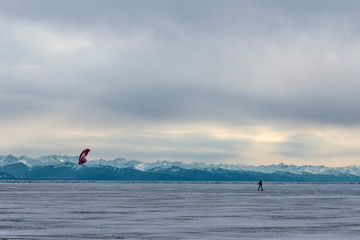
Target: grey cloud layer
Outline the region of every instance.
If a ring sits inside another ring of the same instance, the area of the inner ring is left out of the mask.
[[[139,88],[134,91],[115,91],[105,97],[101,96],[95,97],[92,104],[105,111],[104,115],[107,116],[106,111],[113,112],[118,112],[118,119],[123,115],[130,115],[145,119],[161,121],[200,121],[204,120],[245,124],[258,124],[266,122],[285,121],[289,120],[297,122],[306,122],[341,125],[358,125],[360,121],[360,113],[356,109],[356,101],[340,101],[330,95],[327,99],[320,96],[310,96],[302,98],[274,98],[259,96],[255,96],[250,93],[242,92],[228,92],[215,89],[201,89],[191,86],[184,87],[152,86],[153,87]]]
[[[25,117],[35,111],[40,114],[67,109],[69,118],[77,114],[84,116],[98,115],[89,120],[97,124],[104,122],[115,122],[125,116],[153,121],[219,121],[253,123],[260,123],[268,121],[298,121],[344,125],[359,125],[360,113],[357,107],[360,87],[358,66],[360,49],[360,43],[357,39],[359,18],[356,14],[360,4],[356,1],[346,1],[341,4],[337,1],[298,1],[291,4],[287,1],[79,1],[15,1],[0,2],[0,19],[7,24],[0,24],[6,34],[0,38],[0,42],[10,47],[1,49],[1,110],[9,117]],[[27,38],[20,34],[19,27],[29,31],[34,29],[49,39],[55,39],[64,51],[51,51],[51,42],[48,47],[44,38],[44,46],[31,41],[31,34]]]

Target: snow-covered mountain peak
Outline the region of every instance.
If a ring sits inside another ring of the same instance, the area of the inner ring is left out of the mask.
[[[144,172],[153,169],[165,170],[174,167],[190,170],[193,169],[209,171],[227,170],[240,171],[248,171],[268,174],[281,173],[279,172],[301,175],[305,174],[338,176],[345,175],[351,175],[360,176],[360,167],[356,166],[339,167],[335,168],[327,167],[322,165],[318,166],[307,165],[299,166],[293,164],[289,165],[282,163],[276,165],[274,164],[266,166],[265,165],[255,166],[245,166],[221,164],[208,164],[201,162],[183,163],[185,162],[172,162],[164,160],[163,161],[143,162],[136,160],[127,160],[124,158],[117,158],[113,160],[105,160],[103,159],[87,161],[86,166],[90,167],[101,166],[109,166],[120,169],[131,168]],[[18,157],[9,154],[9,155],[0,155],[0,166],[5,166],[20,163],[24,164],[31,168],[37,166],[63,166],[68,163],[73,166],[77,166],[78,158],[77,156],[55,155],[42,156],[37,158],[32,158],[24,156]]]

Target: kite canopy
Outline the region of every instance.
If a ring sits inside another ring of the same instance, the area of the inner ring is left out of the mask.
[[[79,157],[79,163],[77,164],[81,165],[85,163],[86,162],[86,158],[85,158],[91,150],[87,148],[88,149],[84,149],[81,153]]]

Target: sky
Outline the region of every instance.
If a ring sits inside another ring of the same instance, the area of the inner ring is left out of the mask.
[[[160,160],[251,165],[289,164],[338,166],[359,165],[360,157],[360,33],[360,2],[355,0],[300,0],[234,1],[196,0],[65,0],[59,1],[37,0],[0,0],[0,155],[9,154],[34,157],[53,154],[76,156],[86,147],[92,150],[87,160],[121,158],[154,161]]]

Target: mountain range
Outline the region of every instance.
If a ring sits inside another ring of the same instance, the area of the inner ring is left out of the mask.
[[[339,167],[313,166],[309,165],[301,166],[281,164],[264,166],[247,166],[220,164],[207,164],[199,162],[189,163],[164,161],[148,162],[143,162],[136,160],[127,160],[123,158],[119,158],[112,160],[91,160],[82,165],[77,165],[78,157],[74,156],[68,156],[52,155],[35,158],[25,157],[27,156],[16,157],[12,155],[0,155],[0,180],[108,180],[131,181],[257,181],[261,179],[265,181],[310,182],[360,182],[360,167],[356,166]]]

